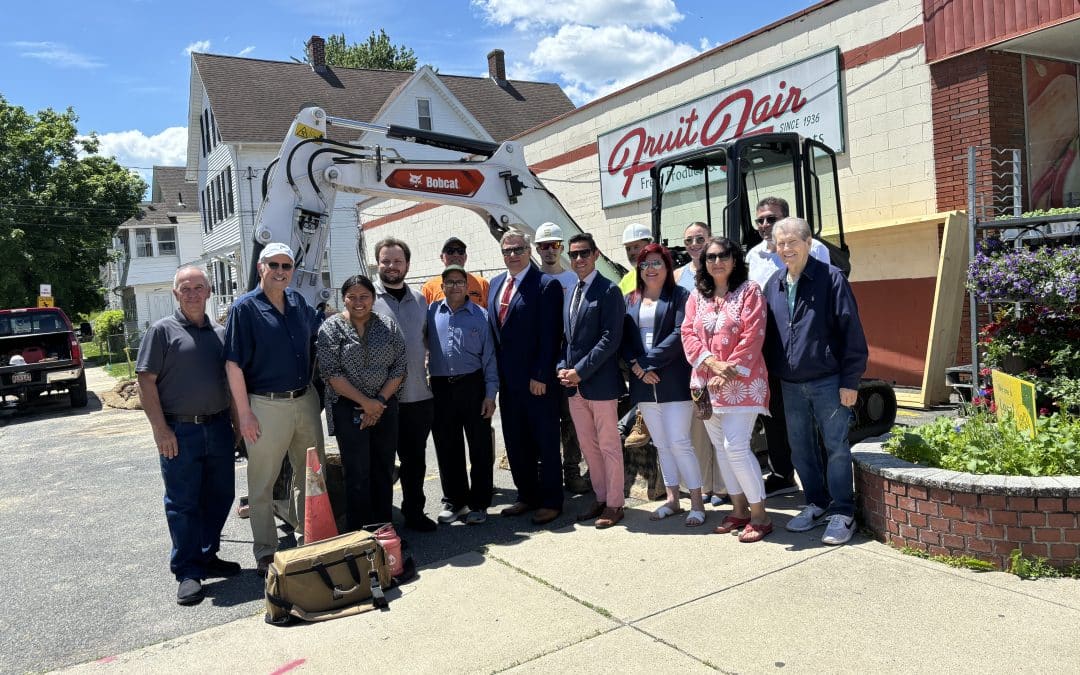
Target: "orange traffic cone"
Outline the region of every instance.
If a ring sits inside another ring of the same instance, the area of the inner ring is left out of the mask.
[[[304,533],[304,543],[308,544],[339,535],[337,529],[328,495],[324,478],[315,447],[307,449]]]

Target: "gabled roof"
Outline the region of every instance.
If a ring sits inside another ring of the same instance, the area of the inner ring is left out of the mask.
[[[178,221],[177,217],[169,213],[174,210],[165,205],[156,203],[144,203],[140,205],[140,211],[134,216],[123,222],[119,227],[123,228],[138,227],[146,227],[176,225]]]
[[[198,212],[198,187],[196,183],[185,179],[186,167],[171,167],[154,165],[151,189],[151,202],[164,207],[167,211],[182,212]]]
[[[296,113],[305,106],[318,105],[331,115],[362,121],[372,121],[386,102],[414,73],[402,71],[343,68],[328,66],[322,74],[305,64],[196,53],[192,53],[193,67],[206,90],[222,142],[264,142],[277,144],[282,141]],[[573,109],[573,104],[558,85],[550,83],[511,81],[500,84],[490,78],[455,76],[438,74],[438,78],[485,128],[495,141],[499,142]],[[331,129],[331,138],[351,141],[360,133],[335,127]]]

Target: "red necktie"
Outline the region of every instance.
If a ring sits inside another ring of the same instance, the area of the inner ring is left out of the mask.
[[[500,327],[505,321],[505,319],[508,312],[511,293],[515,282],[515,278],[510,276],[504,286],[504,291],[503,291],[499,309],[498,316]]]

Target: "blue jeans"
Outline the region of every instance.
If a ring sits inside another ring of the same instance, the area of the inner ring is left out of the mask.
[[[848,439],[851,410],[841,405],[839,398],[839,376],[835,375],[803,383],[781,382],[788,437],[792,450],[792,460],[803,487],[807,503],[849,517],[854,515],[854,497],[852,460]],[[819,430],[824,446],[827,465],[823,468],[818,443]]]
[[[160,467],[165,486],[164,504],[172,542],[170,568],[177,580],[205,578],[205,562],[217,554],[220,544],[220,535],[235,495],[234,438],[228,415],[223,415],[207,424],[177,423],[169,424],[177,438],[178,454],[170,460],[159,455]]]

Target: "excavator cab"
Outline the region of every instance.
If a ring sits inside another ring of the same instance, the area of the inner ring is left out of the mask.
[[[688,261],[682,241],[684,229],[693,222],[706,222],[714,234],[725,236],[748,250],[761,241],[753,222],[757,204],[765,197],[780,197],[788,202],[791,214],[809,221],[814,237],[829,246],[832,264],[848,274],[850,270],[848,249],[844,239],[835,153],[821,142],[792,133],[768,133],[755,135],[683,153],[657,161],[650,170],[652,189],[652,225],[654,238],[672,250],[681,265]]]
[[[766,197],[781,197],[789,203],[790,215],[807,219],[814,237],[828,246],[832,264],[847,276],[851,269],[849,251],[844,236],[835,153],[821,142],[792,133],[768,133],[754,135],[669,157],[658,161],[651,167],[653,237],[672,251],[679,265],[689,262],[683,243],[683,232],[690,223],[705,222],[715,235],[727,237],[747,251],[762,240],[753,224],[757,204]],[[897,407],[895,393],[888,382],[864,379],[860,383],[849,435],[851,443],[887,432],[895,422]]]

